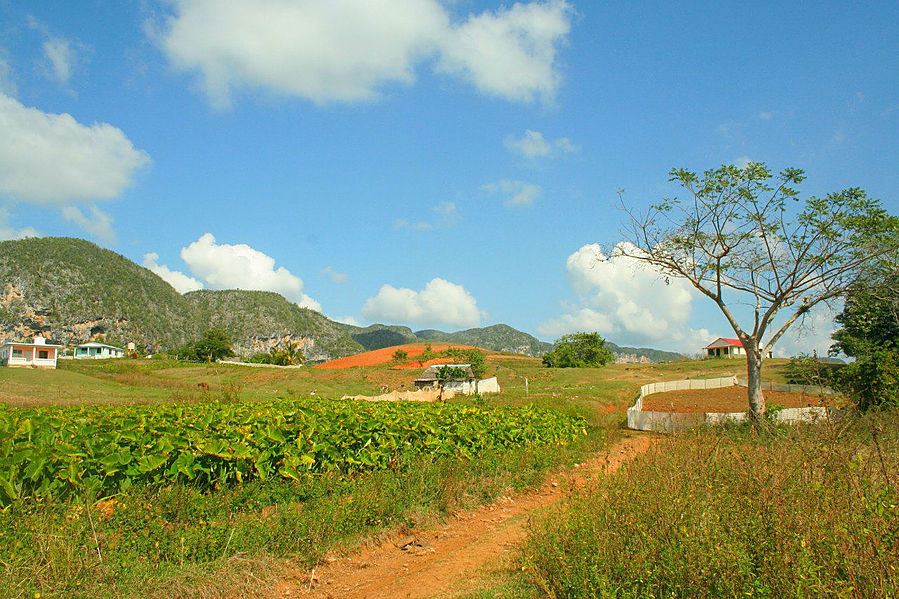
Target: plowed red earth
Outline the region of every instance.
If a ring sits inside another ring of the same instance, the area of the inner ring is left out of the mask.
[[[390,363],[393,359],[393,354],[398,350],[404,350],[410,359],[422,354],[426,348],[426,344],[407,344],[384,348],[337,359],[314,366],[313,368],[326,369],[343,369],[364,366],[372,366]],[[472,349],[479,349],[472,346],[453,344],[431,344],[431,349],[435,352],[439,352],[449,348]],[[414,361],[398,367],[403,368],[421,368],[424,364]],[[442,359],[428,361],[427,365],[438,364],[452,362],[452,360]]]
[[[738,386],[709,390],[686,390],[652,394],[643,398],[643,411],[654,411],[687,413],[725,413],[746,411],[748,406],[747,388]],[[777,405],[787,408],[793,408],[833,404],[834,398],[825,398],[815,395],[776,391],[763,391],[767,406]]]

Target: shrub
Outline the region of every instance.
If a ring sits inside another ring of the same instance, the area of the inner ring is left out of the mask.
[[[894,351],[881,350],[875,352],[870,356],[843,367],[838,373],[837,382],[838,388],[852,397],[860,409],[865,410],[875,407],[899,407],[899,354]]]
[[[543,364],[548,367],[567,368],[598,367],[613,361],[614,355],[605,345],[605,340],[597,333],[586,333],[582,332],[563,336],[555,342],[553,350],[543,355]]]

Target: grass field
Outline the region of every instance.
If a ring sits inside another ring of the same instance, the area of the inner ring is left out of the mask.
[[[489,501],[508,490],[538,483],[547,469],[576,462],[615,439],[640,385],[650,381],[716,377],[743,373],[741,362],[721,360],[652,365],[611,365],[601,369],[545,369],[537,359],[498,354],[487,357],[487,375],[497,375],[505,392],[476,399],[457,397],[451,403],[514,408],[529,404],[586,419],[588,434],[575,443],[486,451],[472,459],[420,457],[387,469],[363,472],[310,473],[291,480],[276,478],[208,490],[191,484],[139,484],[106,498],[86,493],[61,500],[20,501],[6,507],[0,517],[0,595],[12,597],[53,596],[77,597],[132,596],[181,597],[236,595],[251,596],[268,584],[320,559],[327,552],[366,536],[416,528],[463,507]],[[107,361],[61,362],[59,370],[0,369],[0,401],[17,410],[40,406],[74,406],[100,404],[127,411],[130,404],[214,405],[285,400],[285,404],[308,398],[337,398],[351,394],[377,395],[385,384],[391,389],[409,388],[417,370],[391,370],[385,365],[338,370],[250,368],[225,364],[203,365],[155,360],[111,360]],[[510,583],[526,595],[540,591],[527,580],[515,579]],[[781,380],[782,362],[774,361],[765,373],[771,380]]]

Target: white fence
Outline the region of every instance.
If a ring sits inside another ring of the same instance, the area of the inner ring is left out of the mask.
[[[748,419],[748,412],[716,413],[683,413],[652,411],[643,411],[643,398],[651,394],[682,390],[713,389],[735,386],[747,386],[735,377],[683,380],[651,383],[641,386],[639,395],[634,405],[627,410],[628,427],[635,430],[669,432],[684,430],[702,425],[719,425],[730,422],[740,422]],[[823,407],[788,408],[780,410],[770,415],[774,421],[784,423],[814,422],[820,419],[834,417],[834,410]],[[769,383],[763,383],[763,389],[811,394],[833,395],[833,391],[823,387]]]

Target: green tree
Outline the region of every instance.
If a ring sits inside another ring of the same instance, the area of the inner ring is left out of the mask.
[[[553,350],[543,355],[543,364],[548,367],[567,368],[598,367],[602,366],[614,360],[614,355],[605,345],[605,340],[597,333],[578,332],[573,334],[566,335],[555,341]]]
[[[686,198],[668,198],[640,213],[623,206],[630,218],[627,230],[628,243],[618,244],[611,256],[626,256],[652,266],[661,276],[683,278],[718,306],[740,340],[747,354],[748,403],[754,419],[765,414],[765,402],[761,384],[761,370],[766,347],[773,347],[783,334],[815,305],[841,296],[863,276],[867,262],[894,250],[899,244],[899,222],[859,188],[848,188],[821,198],[811,197],[800,203],[796,187],[806,178],[803,171],[790,167],[775,175],[764,164],[751,162],[744,169],[732,165],[706,171],[701,176],[687,169],[672,169],[669,179],[684,189]]]
[[[873,352],[886,350],[893,351],[899,348],[899,274],[892,265],[885,264],[876,272],[871,272],[867,278],[858,281],[849,288],[842,311],[835,318],[835,322],[842,327],[831,336],[835,342],[831,348],[831,354],[835,355],[841,352],[846,355],[863,360]]]
[[[408,353],[404,350],[398,349],[392,354],[392,358],[395,362],[400,363],[405,362],[408,358]]]
[[[419,362],[422,363],[426,362],[437,357],[438,355],[433,349],[431,343],[429,342],[425,344],[425,348],[419,358]]]
[[[225,357],[229,357],[235,355],[231,347],[231,341],[224,331],[217,329],[211,329],[204,332],[201,339],[191,342],[179,350],[178,357],[186,360],[204,362],[214,362]]]
[[[899,276],[894,262],[880,262],[877,268],[872,268],[868,277],[855,283],[848,291],[843,309],[834,320],[843,327],[833,334],[834,343],[831,348],[832,355],[841,352],[857,360],[837,370],[832,377],[832,384],[853,398],[861,409],[867,409],[874,406],[899,406]]]
[[[437,368],[435,372],[436,379],[443,381],[464,380],[468,378],[468,375],[465,369],[448,365],[444,365]]]

